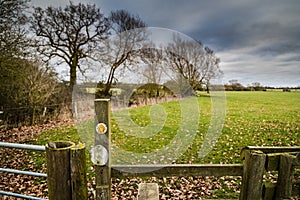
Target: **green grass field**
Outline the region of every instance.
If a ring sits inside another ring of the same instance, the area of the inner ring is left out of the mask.
[[[240,163],[240,152],[243,147],[248,146],[283,146],[300,145],[300,92],[226,92],[226,114],[224,126],[222,132],[213,149],[205,158],[199,158],[198,154],[208,129],[211,116],[211,98],[207,97],[197,97],[200,109],[200,117],[199,126],[196,131],[195,137],[191,144],[182,142],[184,145],[188,145],[187,151],[180,156],[175,163]],[[172,151],[166,151],[165,159],[168,159],[168,153],[174,153],[176,144],[174,141],[178,136],[183,141],[190,135],[187,133],[182,133],[178,130],[182,119],[179,102],[170,102],[160,104],[165,111],[164,117],[162,111],[153,110],[159,114],[153,117],[166,118],[162,128],[155,129],[155,125],[151,128],[156,132],[151,136],[137,137],[133,134],[139,134],[140,128],[125,127],[116,120],[115,116],[122,116],[122,111],[118,111],[119,115],[112,113],[112,143],[117,147],[129,152],[146,154],[159,151],[172,142],[175,144],[169,145]],[[82,134],[82,130],[71,127],[48,131],[41,134],[38,137],[37,143],[44,144],[48,141],[63,140],[70,140],[78,142],[80,139],[91,144],[93,140],[93,122],[87,122],[89,128],[85,130],[90,135]],[[153,123],[161,123],[158,121],[151,122],[149,114],[151,106],[129,109],[130,116],[133,122],[139,126],[144,127]]]
[[[243,147],[248,146],[281,146],[300,145],[299,129],[300,123],[300,92],[289,93],[277,92],[226,92],[226,114],[224,127],[221,135],[212,151],[203,159],[199,158],[198,153],[201,147],[203,140],[207,133],[211,115],[211,98],[207,97],[199,97],[198,100],[200,108],[200,121],[196,136],[192,143],[184,154],[180,156],[176,163],[240,163],[240,152]],[[113,123],[113,128],[112,141],[123,149],[133,152],[144,153],[158,151],[173,140],[178,134],[179,123],[181,119],[180,112],[180,107],[177,102],[161,103],[167,113],[167,118],[163,128],[153,136],[148,138],[137,138],[128,134],[128,130],[124,131],[118,128],[117,124]],[[131,117],[135,123],[141,126],[145,126],[151,123],[149,113],[150,106],[130,110]],[[185,134],[181,134],[182,140],[186,137]]]
[[[204,159],[207,161],[215,160],[216,162],[233,163],[241,162],[239,158],[240,150],[244,147],[249,145],[256,146],[281,146],[300,145],[300,138],[299,134],[300,122],[300,93],[298,92],[291,93],[275,92],[232,92],[227,94],[227,111],[225,124],[220,138],[214,150]]]
[[[128,110],[130,114],[130,119],[136,124],[138,124],[138,128],[131,126],[127,127],[121,124],[126,122],[122,121],[123,111],[117,111],[112,114],[112,135],[111,133],[112,142],[115,146],[112,152],[113,159],[115,164],[148,163],[241,163],[240,154],[241,149],[246,146],[285,146],[300,145],[300,92],[226,92],[226,111],[225,122],[221,134],[212,150],[203,158],[197,156],[207,132],[212,115],[211,113],[212,105],[210,97],[203,95],[195,100],[200,108],[200,114],[199,125],[195,130],[195,136],[190,140],[190,132],[179,130],[179,125],[183,118],[181,115],[180,104],[177,102],[162,103],[159,107],[152,108],[152,115],[159,120],[152,120],[148,113],[151,113],[151,106],[147,106]],[[75,142],[84,141],[89,146],[93,145],[94,121],[86,121],[82,127],[76,126],[69,126],[56,128],[39,134],[35,140],[30,142],[36,144],[45,144],[49,141],[66,140]],[[221,187],[211,190],[210,198],[238,198],[238,189],[242,179],[229,177],[218,179],[212,178],[208,181],[214,186],[218,185]],[[172,180],[167,178],[162,180],[155,179],[161,187],[164,194],[172,195],[172,190],[166,190],[166,187],[176,188],[178,186],[170,185]],[[131,190],[133,186],[125,181],[122,185],[120,179],[112,181],[124,190]],[[34,154],[35,165],[41,166],[45,161],[45,157]],[[140,131],[139,127],[145,127],[150,126],[156,133],[150,136],[151,133]],[[182,144],[186,145],[188,150],[175,156],[173,155],[183,150],[175,147]],[[121,154],[125,152],[115,150],[116,147],[131,153],[130,158]],[[86,162],[89,168],[92,164],[89,158]],[[180,189],[181,179],[175,181]],[[89,171],[89,179],[93,178],[93,172]],[[139,137],[133,134],[142,134],[144,138]],[[161,121],[165,121],[161,129]],[[137,184],[132,183],[136,190]],[[163,152],[162,154],[154,153],[159,151]],[[145,181],[153,181],[153,179],[148,179]],[[190,117],[196,117],[192,113]],[[161,149],[170,149],[165,151]],[[177,160],[173,159],[178,156]],[[193,189],[197,190],[198,186]]]

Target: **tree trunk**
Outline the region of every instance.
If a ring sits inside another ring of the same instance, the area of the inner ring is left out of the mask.
[[[77,67],[77,63],[73,64],[72,62],[72,65],[70,67],[70,81],[69,85],[70,84],[69,86],[71,94],[72,95],[74,85],[76,84],[76,80],[77,76],[76,71]]]
[[[36,107],[37,106],[33,106],[32,114],[31,121],[31,125],[32,127],[35,123]]]

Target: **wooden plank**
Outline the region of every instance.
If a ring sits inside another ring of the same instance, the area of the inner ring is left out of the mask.
[[[243,172],[242,183],[240,198],[242,200],[248,200],[261,199],[262,195],[262,186],[264,170],[265,168],[266,156],[263,152],[259,151],[249,151],[249,150],[245,152],[245,156]]]
[[[268,171],[278,171],[279,169],[279,164],[280,156],[283,154],[281,153],[274,153],[270,154],[267,154],[266,169]],[[300,153],[298,152],[290,152],[287,154],[294,156],[293,163],[291,163],[295,166],[299,166],[300,164]]]
[[[279,153],[296,152],[300,152],[300,146],[285,146],[281,147],[271,146],[246,146],[248,147],[244,147],[241,151],[241,158],[244,158],[244,152],[250,150],[256,150],[261,151],[266,154],[273,153]]]
[[[48,177],[47,178],[47,182],[49,194],[49,200],[61,200],[72,199],[71,183],[70,170],[70,148],[74,146],[75,144],[71,142],[49,142],[46,146],[47,172]]]
[[[159,193],[158,184],[156,183],[140,183],[138,187],[138,195],[137,199],[140,200],[159,200]]]
[[[293,176],[294,170],[293,161],[295,158],[296,157],[289,154],[285,153],[287,154],[282,154],[280,157],[280,161],[279,168],[277,184],[276,191],[276,199],[289,199],[291,198],[292,190],[292,186]]]
[[[133,177],[137,176],[144,177],[160,177],[183,176],[217,176],[215,177],[222,176],[242,176],[243,172],[243,164],[175,164],[173,165],[113,165],[112,167],[111,176],[116,178],[125,177]]]
[[[96,199],[99,200],[110,200],[111,198],[111,173],[109,152],[110,148],[110,99],[95,99],[95,114],[96,112],[95,121],[95,135],[94,133],[95,146],[100,145],[106,149],[108,154],[107,156],[108,158],[103,165],[95,165],[96,181]],[[96,128],[99,123],[103,123],[106,127],[106,129],[102,134],[101,131],[105,130],[101,128],[100,132],[98,132],[97,132]]]
[[[74,147],[71,148],[70,162],[71,176],[72,199],[73,200],[77,200],[88,199],[87,185],[86,170],[85,146],[83,144],[79,144]]]

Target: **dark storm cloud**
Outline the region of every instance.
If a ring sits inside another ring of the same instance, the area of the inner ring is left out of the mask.
[[[219,0],[188,0],[184,1],[180,0],[89,0],[83,2],[96,3],[107,15],[112,10],[121,9],[125,9],[134,14],[138,14],[149,26],[159,27],[172,29],[183,33],[195,39],[200,40],[207,46],[211,47],[221,59],[222,63],[221,65],[225,74],[225,81],[231,79],[237,79],[246,84],[258,81],[271,85],[281,85],[299,86],[300,66],[300,1],[296,0],[281,1],[277,0],[267,1],[251,0],[244,1],[232,0],[221,1]],[[69,1],[43,1],[33,0],[33,2],[42,5],[46,5],[51,2],[55,5],[67,4]]]

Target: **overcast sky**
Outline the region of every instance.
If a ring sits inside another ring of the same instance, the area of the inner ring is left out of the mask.
[[[148,26],[166,28],[178,31],[200,41],[206,46],[212,48],[221,60],[221,68],[224,73],[224,83],[228,83],[228,80],[235,79],[246,86],[254,82],[259,82],[263,85],[268,86],[300,86],[300,0],[265,0],[267,1],[254,0],[185,0],[82,0],[83,3],[95,3],[106,14],[113,10],[121,9],[125,9],[137,15],[146,22]],[[32,5],[37,6],[65,6],[70,1],[66,0],[32,0]],[[73,0],[75,4],[79,0]]]

